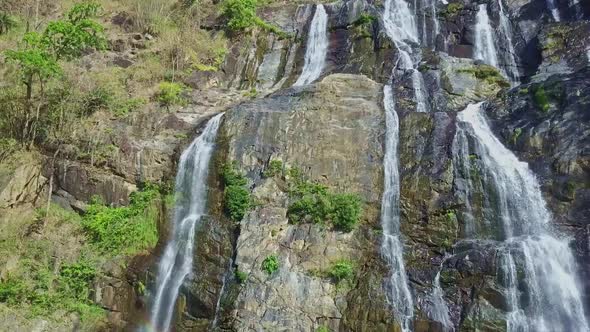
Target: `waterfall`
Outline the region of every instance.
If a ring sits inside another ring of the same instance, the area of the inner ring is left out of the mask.
[[[478,11],[476,16],[475,37],[475,46],[474,44],[475,59],[483,61],[485,63],[498,68],[498,63],[497,52],[494,41],[494,36],[487,11],[487,4],[480,4],[478,7]]]
[[[430,311],[429,316],[432,320],[437,321],[441,323],[444,331],[454,331],[453,325],[449,315],[449,310],[444,299],[444,294],[442,288],[440,284],[440,269],[437,273],[433,283],[433,290],[431,296],[432,306]]]
[[[560,15],[559,11],[555,2],[555,0],[546,0],[547,7],[550,11],[552,15],[552,16],[556,22],[560,22]]]
[[[394,108],[394,103],[391,85],[385,85],[384,90],[384,102],[386,121],[386,134],[384,164],[384,190],[382,198],[381,215],[381,222],[383,230],[383,240],[381,246],[381,253],[390,268],[390,276],[386,283],[388,299],[401,320],[403,332],[410,330],[411,320],[413,316],[413,300],[409,287],[403,259],[403,247],[400,237],[400,217],[399,213],[400,181],[398,166],[399,162],[398,157],[399,122],[397,114]]]
[[[481,201],[483,206],[485,223],[484,227],[490,227],[495,230],[490,237],[498,242],[499,257],[498,261],[500,282],[506,290],[508,330],[516,331],[589,331],[582,302],[581,287],[576,278],[577,269],[573,255],[569,247],[569,241],[556,234],[551,227],[551,216],[543,199],[538,181],[526,163],[522,162],[495,137],[486,121],[481,109],[482,103],[470,105],[463,111],[458,114],[457,131],[453,149],[454,153],[470,153],[462,156],[453,156],[458,161],[472,160],[471,165],[459,162],[455,166],[459,168],[472,167],[474,163],[480,166],[474,170],[478,175],[462,179],[470,183],[470,188],[483,188],[487,198]],[[473,200],[475,193],[464,193],[467,200]],[[464,171],[460,174],[470,174]]]
[[[500,19],[500,30],[503,36],[506,47],[504,54],[507,69],[506,72],[511,81],[515,82],[519,81],[519,76],[518,67],[515,58],[515,52],[512,39],[512,29],[510,25],[510,20],[505,12],[503,7],[502,0],[498,0],[500,11],[499,15]]]
[[[171,237],[165,248],[164,254],[160,262],[156,282],[156,291],[151,313],[151,325],[158,331],[168,331],[181,285],[192,269],[195,232],[201,218],[206,213],[207,181],[209,162],[215,147],[215,141],[223,113],[212,118],[207,124],[204,131],[183,153],[181,157],[176,178],[175,189],[176,198],[172,232]]]
[[[306,51],[304,59],[304,66],[301,74],[293,86],[301,86],[309,84],[319,78],[325,65],[328,46],[328,39],[327,30],[328,16],[322,4],[318,4],[310,26],[306,47]]]
[[[412,59],[412,50],[408,42],[419,43],[418,32],[416,25],[415,18],[407,3],[403,0],[386,0],[384,6],[383,20],[386,33],[394,43],[399,53],[399,57],[396,68],[405,71],[410,70],[413,88],[415,93],[416,109],[419,112],[426,112],[427,108],[424,84],[422,75],[415,67],[414,61]]]

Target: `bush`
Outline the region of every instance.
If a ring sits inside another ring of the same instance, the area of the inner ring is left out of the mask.
[[[344,260],[334,263],[327,274],[336,282],[339,282],[346,279],[350,279],[353,275],[354,271],[352,263],[349,261]]]
[[[333,194],[331,197],[331,216],[330,218],[336,229],[346,232],[351,232],[360,218],[362,212],[361,205],[361,201],[359,196],[355,194]]]
[[[21,302],[25,297],[27,293],[26,286],[22,281],[13,279],[7,279],[9,280],[0,282],[0,303],[16,304]]]
[[[224,0],[222,4],[221,11],[222,15],[228,20],[227,24],[230,30],[234,30],[234,31],[246,29],[256,24],[257,16],[256,17],[257,0]]]
[[[167,82],[162,82],[159,86],[159,91],[157,95],[157,99],[159,103],[163,106],[170,107],[168,106],[179,104],[183,104],[184,100],[181,96],[184,89],[183,86],[177,83]]]
[[[95,267],[86,262],[83,261],[71,264],[63,264],[60,270],[59,281],[60,288],[64,293],[69,294],[74,298],[81,300],[88,299],[89,295],[90,283],[94,280],[96,273]]]
[[[239,270],[240,269],[236,269],[235,272],[235,277],[237,281],[239,284],[243,284],[247,279],[248,278],[248,274],[244,272]]]
[[[283,165],[281,160],[271,160],[267,169],[263,172],[263,176],[267,178],[275,177],[276,176],[281,174],[283,169]]]
[[[103,252],[111,255],[126,254],[133,254],[154,246],[158,239],[156,220],[157,211],[153,205],[154,201],[160,197],[159,188],[149,184],[143,190],[131,194],[130,205],[122,207],[109,207],[102,204],[100,200],[94,199],[88,207],[87,212],[83,218],[82,225],[94,244]]]
[[[279,269],[279,261],[277,256],[275,255],[270,255],[265,258],[262,263],[261,269],[266,272],[270,275],[274,272]]]
[[[336,229],[346,232],[350,232],[358,222],[362,214],[361,199],[358,195],[343,193],[333,193],[324,185],[303,180],[299,170],[289,170],[290,180],[290,185],[289,194],[292,200],[287,211],[287,215],[290,221],[294,223],[308,222],[317,223],[331,222]]]
[[[536,106],[544,113],[548,112],[550,108],[549,99],[546,93],[544,88],[541,86],[535,89],[533,96],[534,101]]]
[[[245,187],[236,185],[230,185],[225,188],[224,193],[224,199],[226,211],[231,219],[237,222],[243,219],[244,216],[250,207],[250,193]]]

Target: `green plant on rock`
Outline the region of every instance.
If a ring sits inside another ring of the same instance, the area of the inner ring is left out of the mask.
[[[474,66],[474,68],[464,69],[459,69],[458,72],[463,73],[469,73],[474,75],[477,79],[482,80],[489,84],[496,85],[502,88],[510,87],[510,83],[503,77],[497,69],[491,66],[483,64]]]
[[[549,99],[545,91],[544,87],[540,86],[534,90],[533,97],[533,99],[535,104],[543,113],[547,113],[549,111],[550,107]]]
[[[261,268],[265,272],[270,275],[279,269],[279,260],[277,256],[275,255],[270,255],[265,258],[262,263]]]
[[[3,12],[0,12],[0,35],[7,33],[10,30],[16,27],[17,23],[15,19],[8,14]]]
[[[256,9],[258,4],[256,0],[224,0],[221,6],[221,14],[226,17],[228,21],[227,22],[228,27],[232,30],[240,30],[248,28],[256,24]]]
[[[283,168],[283,164],[281,160],[271,160],[268,167],[267,168],[263,173],[263,177],[267,178],[271,178],[279,175],[282,174]]]
[[[99,199],[94,199],[88,207],[82,221],[84,229],[94,244],[103,252],[110,255],[127,254],[133,254],[152,247],[156,244],[158,238],[157,223],[157,209],[153,203],[160,198],[159,187],[152,185],[146,185],[142,190],[131,194],[129,206],[115,207],[104,206]]]
[[[440,11],[439,12],[439,16],[446,19],[451,19],[455,17],[459,12],[463,10],[464,6],[462,3],[458,2],[455,2],[448,4],[446,8]]]
[[[185,100],[181,95],[185,88],[181,84],[170,82],[163,82],[160,83],[157,95],[157,101],[163,106],[167,107],[174,105],[180,105],[184,104]]]
[[[360,15],[358,19],[355,20],[351,25],[356,27],[359,26],[369,26],[373,24],[373,22],[377,21],[377,17],[366,13],[364,13]]]
[[[5,303],[13,305],[21,302],[27,295],[26,285],[22,281],[12,278],[8,278],[8,280],[0,281],[0,303]]]
[[[64,293],[70,294],[71,297],[81,300],[88,299],[89,295],[90,283],[94,280],[96,273],[96,268],[87,262],[82,261],[71,264],[65,264],[61,266],[59,277],[59,286]]]
[[[294,223],[302,223],[309,222],[321,224],[327,222],[331,222],[335,229],[346,232],[350,232],[358,222],[362,214],[362,202],[360,197],[356,194],[342,193],[333,193],[325,185],[314,183],[304,180],[300,170],[296,169],[292,169],[287,172],[289,176],[289,195],[292,201],[288,208],[287,215],[290,221]]]
[[[338,283],[343,280],[352,278],[354,273],[354,269],[353,265],[350,261],[346,260],[342,260],[333,264],[328,272],[328,274],[333,281]]]
[[[235,273],[235,278],[238,283],[241,284],[245,283],[248,277],[248,274],[236,268]]]
[[[227,214],[231,219],[237,222],[241,220],[252,205],[252,201],[250,192],[247,187],[247,178],[238,171],[235,163],[228,163],[223,165],[221,174],[225,185],[224,194],[224,207]]]
[[[327,326],[321,325],[323,326],[319,326],[316,330],[316,332],[330,332],[330,331]]]
[[[511,136],[510,141],[513,143],[511,144],[516,144],[518,140],[522,133],[522,129],[520,128],[515,128]]]

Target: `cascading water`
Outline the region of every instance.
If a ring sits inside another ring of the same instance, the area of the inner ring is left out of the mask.
[[[475,46],[474,44],[475,59],[483,61],[485,63],[498,68],[497,50],[494,41],[495,40],[487,11],[487,4],[480,4],[478,7],[478,11],[476,16],[475,37]]]
[[[437,321],[442,325],[444,331],[454,331],[454,328],[451,319],[449,315],[449,310],[443,297],[444,293],[440,284],[440,270],[436,275],[433,284],[433,289],[431,297],[432,306],[429,313],[429,316],[432,320]]]
[[[426,112],[427,108],[424,84],[422,75],[415,67],[414,61],[412,59],[412,49],[407,42],[419,43],[418,32],[416,25],[415,18],[407,3],[403,0],[386,0],[384,6],[383,20],[386,33],[394,43],[399,53],[399,57],[396,68],[405,71],[411,71],[412,83],[415,95],[416,107],[416,111],[421,112]]]
[[[206,214],[207,178],[210,159],[214,150],[217,133],[223,114],[223,112],[209,120],[204,131],[183,153],[180,159],[175,187],[176,198],[172,234],[159,265],[155,296],[151,311],[151,325],[157,331],[168,331],[174,312],[175,304],[180,288],[186,277],[192,270],[195,231],[202,217]]]
[[[482,229],[491,228],[491,232],[483,232],[482,236],[498,241],[498,259],[500,283],[504,286],[508,311],[507,322],[509,331],[588,331],[579,283],[576,279],[576,265],[567,240],[555,236],[550,224],[551,216],[544,202],[538,181],[526,163],[522,162],[495,137],[481,112],[482,103],[469,105],[464,111],[459,113],[453,151],[464,155],[454,155],[455,166],[469,184],[468,188],[484,190],[486,199],[477,199],[483,206],[482,218],[486,219],[483,226],[470,227],[478,233],[471,236],[476,237]],[[465,190],[464,195],[471,206],[476,196],[474,190]],[[474,222],[476,218],[466,218],[465,223]],[[474,164],[479,166],[470,172],[465,169],[474,168]]]
[[[506,45],[506,50],[503,52],[506,64],[505,65],[507,74],[509,78],[513,83],[519,81],[519,74],[517,65],[515,57],[515,52],[512,40],[512,30],[509,19],[505,11],[502,2],[502,0],[498,0],[498,4],[500,9],[499,15],[500,19],[500,31],[504,37],[504,41]]]
[[[560,22],[560,15],[559,11],[555,2],[555,0],[546,0],[547,7],[550,11],[553,17],[556,22]]]
[[[381,253],[390,268],[390,276],[386,283],[389,300],[401,321],[403,331],[410,331],[411,322],[413,315],[413,300],[409,287],[403,259],[403,247],[400,237],[400,221],[399,208],[400,188],[398,150],[399,128],[399,122],[397,114],[394,108],[392,89],[391,85],[385,85],[384,90],[384,101],[386,121],[386,134],[384,164],[384,190],[382,198],[381,215],[381,222],[383,230],[383,238],[381,246]]]
[[[306,51],[304,59],[304,66],[301,74],[293,86],[301,86],[309,84],[319,78],[325,65],[328,47],[328,39],[327,30],[328,16],[323,5],[322,4],[318,4],[310,26],[306,47]]]

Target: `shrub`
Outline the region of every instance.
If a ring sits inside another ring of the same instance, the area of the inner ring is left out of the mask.
[[[262,263],[261,269],[266,272],[270,275],[274,272],[279,269],[279,261],[277,256],[275,255],[270,255],[265,258]]]
[[[2,12],[0,12],[0,35],[7,33],[10,30],[17,26],[16,20],[6,13]]]
[[[13,279],[9,279],[6,281],[0,281],[0,303],[4,303],[13,304],[20,303],[25,297],[27,293],[26,286],[22,281]]]
[[[360,218],[362,210],[361,207],[361,201],[359,196],[355,194],[333,194],[331,197],[331,219],[336,229],[346,232],[350,232],[357,223]]]
[[[352,26],[356,27],[359,26],[366,26],[370,25],[374,22],[377,21],[377,17],[374,16],[366,13],[364,13],[360,15],[359,18],[352,23]]]
[[[289,170],[290,181],[289,195],[292,201],[287,210],[287,215],[290,221],[294,223],[309,222],[317,223],[332,222],[335,228],[342,231],[347,232],[351,231],[358,222],[362,214],[361,198],[358,195],[345,193],[333,193],[324,185],[303,180],[299,170]]]
[[[88,299],[89,295],[89,286],[96,274],[95,268],[87,262],[82,261],[75,263],[62,265],[59,276],[59,283],[61,290],[65,293],[69,294],[74,298],[81,300]]]
[[[241,30],[252,26],[256,23],[257,15],[256,17],[257,0],[224,0],[222,4],[221,11],[222,15],[228,20],[227,24],[230,30]]]
[[[352,263],[349,261],[344,260],[334,263],[327,274],[336,282],[339,282],[346,279],[350,279],[353,275],[354,271]]]
[[[244,216],[251,206],[251,196],[247,186],[247,178],[238,171],[235,163],[228,163],[223,165],[221,174],[225,185],[224,196],[224,203],[225,211],[232,220],[239,222]]]
[[[533,94],[533,98],[536,106],[544,113],[548,112],[550,108],[549,99],[546,93],[544,88],[541,86],[536,88]]]
[[[157,95],[157,99],[159,103],[163,106],[169,107],[169,106],[177,104],[181,104],[185,101],[181,96],[184,89],[183,86],[177,83],[167,82],[162,82],[159,86],[159,90]]]
[[[237,281],[239,284],[243,284],[247,279],[248,278],[248,274],[244,272],[239,270],[240,269],[236,269],[235,272],[235,277]]]
[[[224,198],[226,211],[232,220],[236,221],[240,221],[244,216],[250,207],[250,194],[248,190],[242,186],[230,185],[225,188],[224,194]]]
[[[156,244],[158,237],[156,218],[157,211],[153,205],[154,201],[160,197],[159,188],[152,185],[148,185],[140,191],[131,194],[129,206],[117,207],[107,207],[95,198],[89,206],[82,222],[83,227],[93,243],[103,252],[111,255],[126,254],[133,254],[152,247]]]
[[[263,176],[267,178],[275,177],[276,176],[281,174],[283,169],[283,164],[281,160],[271,160],[267,169],[263,172]]]
[[[462,3],[458,2],[454,2],[447,5],[447,7],[439,12],[439,16],[443,18],[450,19],[454,18],[461,10],[463,10],[464,6]]]

